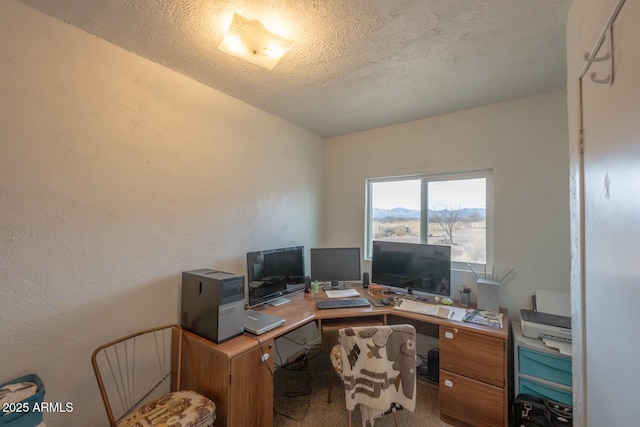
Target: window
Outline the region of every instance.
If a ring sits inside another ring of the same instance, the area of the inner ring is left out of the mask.
[[[370,260],[372,240],[384,240],[449,245],[452,249],[453,267],[468,269],[466,262],[475,265],[486,265],[492,262],[492,237],[491,233],[492,215],[492,189],[491,170],[480,171],[369,179],[367,185],[366,227],[365,236],[365,257]]]

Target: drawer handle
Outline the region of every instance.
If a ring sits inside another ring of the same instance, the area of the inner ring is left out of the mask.
[[[452,388],[453,386],[453,382],[450,380],[445,380],[444,383],[445,386]]]
[[[447,333],[446,331],[444,335],[445,337],[445,338],[449,339],[453,339],[454,337],[453,333],[447,331]]]

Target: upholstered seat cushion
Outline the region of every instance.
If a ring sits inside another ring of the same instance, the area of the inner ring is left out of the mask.
[[[207,427],[212,426],[216,418],[215,405],[211,400],[193,391],[177,391],[145,404],[135,411],[128,414],[116,423],[117,427],[163,427],[167,426],[176,427]]]
[[[332,348],[330,355],[330,358],[332,365],[334,368],[339,377],[343,380],[341,359],[340,348],[339,343]]]

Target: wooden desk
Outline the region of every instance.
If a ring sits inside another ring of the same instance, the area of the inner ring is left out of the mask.
[[[279,306],[266,308],[264,312],[286,319],[284,325],[259,337],[246,333],[223,343],[216,344],[188,331],[184,332],[182,371],[182,386],[200,393],[214,400],[217,406],[216,426],[273,426],[273,362],[274,340],[309,322],[316,321],[319,327],[352,318],[380,319],[384,324],[409,323],[415,325],[418,333],[438,336],[440,340],[440,418],[455,426],[508,426],[508,359],[509,319],[505,312],[503,330],[462,322],[397,310],[392,306],[318,310],[315,303],[319,299],[325,299],[323,292],[319,298],[313,299],[310,294],[297,293],[287,296],[292,302]],[[356,287],[363,297],[369,297],[362,288]]]

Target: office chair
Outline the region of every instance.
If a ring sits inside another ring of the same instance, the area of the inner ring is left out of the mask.
[[[360,405],[363,421],[373,425],[375,418],[393,413],[396,425],[399,426],[397,410],[404,409],[414,412],[416,397],[416,330],[411,324],[372,326],[344,328],[338,330],[339,343],[331,350],[331,363],[343,382],[345,389],[346,406],[349,413],[349,426],[352,426],[352,413],[356,405]]]
[[[385,325],[382,321],[376,318],[351,318],[344,322],[330,323],[324,322],[322,323],[321,332],[322,352],[330,356],[332,350],[338,343],[338,330],[345,327],[380,326]],[[332,403],[333,377],[333,368],[330,364],[329,369],[329,380],[328,403]]]
[[[91,360],[108,418],[111,427],[150,426],[169,426],[211,427],[216,418],[216,406],[211,400],[193,391],[181,390],[182,338],[182,328],[178,325],[168,325],[141,331],[121,338],[98,347],[92,355]]]

